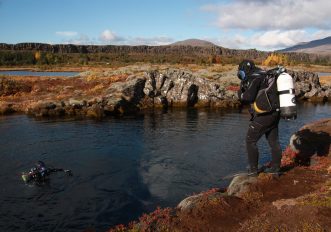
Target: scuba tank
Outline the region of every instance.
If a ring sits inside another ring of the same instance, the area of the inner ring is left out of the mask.
[[[262,85],[263,87],[258,92],[256,96],[255,100],[253,104],[253,108],[257,114],[264,114],[269,113],[275,111],[280,111],[280,116],[285,119],[296,119],[297,115],[294,85],[292,77],[287,73],[284,67],[278,65],[278,67],[267,71],[265,78]]]
[[[283,73],[280,73],[277,79],[277,88],[279,96],[280,110],[280,114],[282,118],[287,119],[296,119],[297,115],[296,104],[295,94],[293,78],[287,73],[285,72],[281,72]]]

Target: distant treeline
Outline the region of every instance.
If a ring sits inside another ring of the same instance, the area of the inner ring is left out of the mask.
[[[121,46],[109,45],[105,46],[87,45],[55,45],[36,43],[22,43],[20,44],[0,44],[0,66],[38,65],[109,65],[119,65],[140,62],[182,64],[213,64],[217,63],[222,64],[237,64],[243,59],[252,59],[259,63],[263,63],[272,52],[264,52],[253,49],[247,50],[241,50],[229,49],[217,46],[204,47],[182,46]],[[331,65],[331,60],[330,56],[320,56],[312,54],[294,53],[286,53],[287,61],[292,64],[310,64]]]

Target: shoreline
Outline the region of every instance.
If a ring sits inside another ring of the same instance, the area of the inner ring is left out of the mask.
[[[52,77],[18,76],[5,77],[1,76],[0,81],[0,114],[8,114],[20,112],[37,117],[53,117],[74,116],[92,118],[101,118],[111,116],[118,116],[133,115],[145,109],[160,108],[166,110],[172,108],[241,108],[237,93],[240,82],[235,75],[235,70],[226,68],[221,72],[211,69],[199,69],[192,71],[187,69],[173,68],[166,66],[139,66],[135,65],[114,69],[90,70],[81,73],[74,77]],[[296,82],[295,87],[296,96],[299,101],[324,102],[331,100],[331,87],[327,85],[321,86],[318,76],[314,73],[299,71],[289,71]]]
[[[142,62],[137,62],[137,63],[117,65],[106,65],[102,64],[98,65],[83,65],[78,67],[77,66],[67,65],[69,66],[63,65],[59,66],[55,65],[44,65],[38,66],[34,65],[22,66],[0,66],[0,71],[15,71],[28,70],[33,71],[62,72],[69,72],[74,71],[72,72],[92,70],[109,69],[116,69],[120,68],[133,66],[138,65],[148,65],[156,68],[162,66],[164,66],[176,68],[181,67],[190,69],[190,67],[194,69],[204,69],[208,68],[213,69],[218,69],[221,67],[228,67],[228,69],[233,69],[231,68],[237,69],[237,64],[212,64],[208,65],[188,64],[157,64]],[[316,73],[320,72],[325,73],[331,73],[331,66],[327,65],[293,65],[295,66],[285,65],[286,68],[291,70],[298,71],[314,72]],[[257,65],[264,69],[269,69],[274,67],[272,66],[267,66]]]
[[[241,231],[273,231],[277,230],[286,231],[290,230],[303,231],[328,231],[331,227],[331,223],[329,219],[331,215],[331,150],[330,146],[331,130],[331,118],[307,124],[292,136],[292,140],[300,138],[303,143],[295,145],[289,145],[283,153],[282,166],[284,173],[279,177],[261,173],[258,177],[235,176],[227,189],[214,188],[198,194],[193,195],[183,200],[174,208],[158,208],[153,212],[141,216],[138,220],[125,225],[118,225],[109,229],[110,232],[129,231]],[[306,146],[310,147],[316,145],[316,149],[325,148],[323,152],[316,155]],[[303,165],[302,161],[309,154],[309,163]],[[315,144],[309,144],[309,140],[314,139]],[[295,153],[293,149],[298,149]]]

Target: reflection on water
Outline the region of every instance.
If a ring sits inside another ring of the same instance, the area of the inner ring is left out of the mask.
[[[188,110],[190,111],[174,110],[167,113],[158,112],[148,112],[144,115],[135,118],[109,119],[103,121],[45,120],[37,120],[22,115],[6,117],[0,117],[0,161],[2,165],[0,172],[0,197],[1,201],[0,218],[0,231],[81,231],[89,227],[102,231],[115,224],[124,223],[137,218],[141,213],[151,211],[157,206],[174,206],[185,196],[213,187],[224,187],[227,183],[219,180],[223,176],[243,170],[246,168],[245,137],[249,117],[247,113],[240,114],[236,111]],[[280,121],[281,144],[283,148],[287,145],[290,135],[306,123],[322,118],[330,117],[330,105],[312,105],[306,104],[299,107],[297,120],[288,122]],[[73,170],[74,177],[66,177],[59,173],[54,175],[48,185],[41,187],[25,185],[20,178],[20,172],[28,170],[39,159],[48,164]],[[267,143],[264,139],[260,144],[261,163],[269,160]]]

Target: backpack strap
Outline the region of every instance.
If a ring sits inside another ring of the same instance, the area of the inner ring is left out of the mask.
[[[288,89],[290,90],[286,90],[278,91],[279,95],[286,94],[295,94],[295,89]]]

